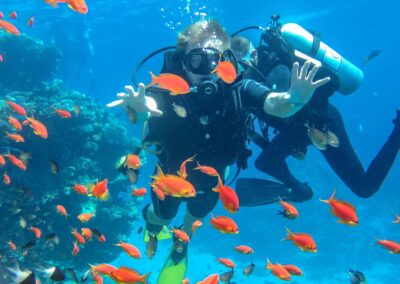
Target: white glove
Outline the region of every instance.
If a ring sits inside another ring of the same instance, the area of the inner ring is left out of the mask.
[[[150,116],[162,116],[162,111],[157,108],[157,103],[153,98],[145,96],[145,85],[141,82],[138,87],[138,91],[136,93],[134,89],[131,85],[124,86],[126,93],[122,92],[117,94],[120,99],[107,104],[107,107],[113,107],[120,106],[127,110],[128,107],[134,110],[138,113],[150,113]]]
[[[329,82],[331,77],[326,77],[315,82],[313,80],[315,76],[319,69],[319,66],[316,65],[307,73],[311,63],[310,61],[306,61],[302,67],[299,74],[299,65],[298,61],[293,64],[291,80],[290,88],[287,94],[289,101],[295,105],[303,105],[307,103],[311,99],[313,95],[315,90],[319,87]]]

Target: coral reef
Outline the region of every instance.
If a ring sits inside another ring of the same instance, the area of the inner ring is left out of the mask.
[[[1,176],[6,171],[11,178],[11,185],[0,184],[0,214],[2,218],[2,233],[0,237],[0,261],[6,266],[11,266],[16,260],[26,267],[57,265],[64,268],[71,267],[81,272],[88,268],[87,263],[110,262],[120,254],[121,250],[113,245],[123,238],[127,239],[131,233],[133,220],[138,220],[137,201],[126,193],[130,183],[125,179],[119,178],[119,174],[115,169],[116,160],[137,146],[140,141],[130,136],[125,126],[103,106],[98,105],[92,98],[79,92],[67,89],[61,80],[53,80],[50,75],[57,69],[58,53],[56,49],[48,48],[25,36],[18,37],[0,36],[0,50],[6,58],[0,69],[1,76],[0,81],[0,133],[13,131],[6,119],[11,114],[22,122],[25,118],[14,114],[5,101],[15,101],[27,110],[28,116],[32,115],[46,126],[48,131],[48,139],[43,139],[36,135],[28,125],[23,126],[21,134],[25,139],[25,143],[16,143],[0,135],[0,154],[5,155],[9,152],[16,156],[29,153],[26,171],[22,171],[7,162],[4,170],[0,167]],[[107,241],[101,244],[94,235],[92,241],[81,247],[78,256],[71,256],[74,238],[71,234],[72,228],[81,229],[82,227],[95,228],[104,234]],[[71,187],[76,183],[87,185],[107,178],[110,197],[107,201],[99,201],[92,197],[77,194]],[[81,223],[76,216],[85,212],[95,212],[95,217],[86,223]],[[56,115],[55,109],[69,110],[73,115],[69,120]],[[42,237],[38,240],[28,228],[32,226],[42,229]],[[66,218],[57,213],[56,208],[59,204],[64,206],[70,216]],[[17,251],[11,251],[7,244],[10,239],[17,245]],[[51,170],[50,163],[56,164],[58,168],[56,172]],[[29,248],[29,241],[36,244]]]

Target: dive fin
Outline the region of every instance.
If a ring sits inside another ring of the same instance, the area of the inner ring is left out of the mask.
[[[173,247],[172,250],[167,259],[161,271],[157,281],[157,284],[181,284],[183,279],[185,278],[185,276],[188,264],[188,253],[179,263],[175,264],[171,256],[174,249]]]
[[[264,205],[272,203],[279,201],[280,196],[284,200],[289,198],[289,189],[283,184],[278,182],[265,179],[251,178],[238,178],[236,184],[236,192],[239,198],[240,206],[247,207],[252,207]]]
[[[163,240],[172,238],[172,235],[166,226],[163,226],[162,230],[156,235],[157,240]],[[146,242],[146,244],[149,240],[149,234],[147,230],[145,229],[143,237],[144,242]]]

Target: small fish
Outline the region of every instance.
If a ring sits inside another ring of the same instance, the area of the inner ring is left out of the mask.
[[[179,174],[177,175],[183,178],[186,179],[188,175],[187,176],[186,164],[189,162],[193,162],[194,160],[194,156],[188,158],[182,162],[179,170],[177,173]]]
[[[231,279],[233,278],[234,273],[233,268],[232,270],[225,272],[219,275],[219,280],[225,283],[231,284],[229,283],[231,283]]]
[[[11,250],[17,250],[17,248],[15,244],[10,240],[8,243],[7,241],[7,243]]]
[[[191,229],[194,234],[203,224],[201,220],[195,220],[192,224]]]
[[[11,11],[9,15],[10,19],[16,19],[17,18],[17,14],[16,11],[12,11],[12,13]]]
[[[273,265],[267,257],[267,264],[266,269],[268,269],[272,271],[270,272],[281,280],[291,281],[291,276],[289,272],[280,264],[278,263],[274,264]]]
[[[363,284],[367,283],[366,278],[362,272],[351,269],[349,269],[349,274],[350,284]]]
[[[126,157],[124,165],[130,169],[134,169],[136,170],[140,168],[141,164],[141,162],[139,156],[135,154],[130,154]]]
[[[22,249],[27,250],[28,250],[34,247],[35,245],[36,247],[36,242],[34,241],[30,241],[28,242],[22,246]]]
[[[215,192],[219,193],[220,200],[221,200],[224,207],[227,211],[233,214],[237,212],[239,209],[239,199],[237,195],[235,190],[234,190],[230,187],[226,185],[224,185],[221,179],[218,174],[218,185],[212,189]]]
[[[220,61],[216,68],[210,73],[212,73],[216,72],[217,74],[221,79],[223,81],[228,84],[232,84],[236,79],[237,77],[237,73],[235,68],[233,64],[229,61]]]
[[[249,276],[254,270],[255,265],[256,264],[252,263],[250,264],[243,269],[243,273],[245,276]]]
[[[71,118],[72,115],[71,114],[68,110],[60,109],[55,109],[55,111],[58,115],[59,117],[68,119]]]
[[[238,226],[236,224],[231,218],[223,216],[220,216],[214,217],[213,213],[211,218],[210,223],[213,227],[222,233],[229,234],[238,234],[239,232]]]
[[[58,205],[57,204],[56,209],[58,213],[66,218],[70,215],[67,212],[67,211],[63,205]]]
[[[298,276],[302,276],[303,274],[303,273],[300,268],[294,265],[290,264],[283,264],[285,265],[281,265],[292,275]]]
[[[104,201],[108,199],[109,197],[109,192],[107,186],[108,179],[104,179],[103,181],[99,182],[98,182],[93,186],[90,189],[91,193],[87,196],[93,196],[98,199],[102,201]]]
[[[82,276],[80,282],[86,282],[90,274],[91,270],[92,269],[88,269]]]
[[[28,27],[33,27],[34,23],[34,16],[31,16],[28,21],[27,23]]]
[[[19,224],[22,229],[26,228],[27,224],[26,220],[22,217],[20,217]]]
[[[178,116],[182,118],[186,118],[187,116],[187,112],[185,108],[174,103],[172,105],[174,111]]]
[[[184,231],[179,229],[172,228],[172,232],[176,238],[180,241],[184,243],[188,243],[190,242],[190,238],[188,234]]]
[[[88,228],[81,228],[81,232],[84,237],[88,240],[91,240],[92,238],[92,230],[91,230]]]
[[[158,77],[151,72],[150,73],[152,79],[151,83],[146,87],[149,87],[155,85],[160,88],[170,91],[170,94],[174,96],[177,95],[182,95],[187,94],[190,92],[190,88],[187,82],[181,77],[177,75],[169,73],[164,73],[159,75]]]
[[[18,131],[22,131],[22,126],[20,122],[15,118],[10,115],[8,118],[8,121],[14,129]]]
[[[83,223],[85,223],[92,219],[95,215],[95,213],[83,213],[77,216],[77,218]]]
[[[117,268],[109,264],[102,263],[104,264],[99,264],[95,266],[94,266],[90,264],[88,265],[91,267],[91,271],[93,271],[99,274],[107,276],[111,276],[112,273],[117,270]]]
[[[369,62],[375,58],[380,55],[381,51],[382,50],[372,50],[369,55],[364,58],[363,61],[363,66],[364,66]]]
[[[22,136],[18,134],[5,132],[6,133],[6,137],[11,140],[15,142],[20,143],[25,142],[25,140]]]
[[[65,280],[66,276],[65,277],[65,272],[64,272],[59,268],[54,266],[47,269],[42,269],[41,272],[43,272],[46,276],[48,278],[51,280],[56,281],[56,282]]]
[[[45,139],[49,138],[48,137],[48,134],[47,129],[44,124],[37,120],[35,120],[33,116],[31,117],[26,117],[26,119],[23,123],[24,125],[28,123],[33,130],[35,135],[37,135],[42,138]]]
[[[2,29],[8,33],[19,36],[20,34],[19,30],[12,24],[11,23],[4,20],[0,20],[0,29]]]
[[[388,250],[392,254],[400,254],[400,243],[398,243],[394,241],[389,240],[385,240],[375,239],[377,240],[377,244],[381,245],[384,248]]]
[[[309,252],[313,252],[313,253],[317,252],[317,247],[315,242],[311,235],[304,233],[292,233],[287,227],[286,229],[288,234],[286,238],[283,240],[289,240],[293,242],[293,244],[300,248],[303,251]]]
[[[322,131],[314,127],[312,127],[307,123],[303,125],[307,128],[307,134],[310,140],[315,147],[320,150],[325,150],[327,149],[328,139],[326,134]]]
[[[340,146],[340,142],[337,136],[332,131],[328,130],[326,133],[327,139],[327,143],[331,146],[335,148],[338,148]]]
[[[210,176],[215,176],[215,177],[219,176],[218,172],[213,167],[201,165],[198,163],[196,164],[199,165],[195,168],[193,169],[198,170],[199,170],[203,173]]]
[[[67,3],[69,8],[72,10],[81,14],[87,14],[88,12],[88,8],[86,3],[85,0],[66,0]],[[57,2],[62,2],[60,1],[59,1]]]
[[[151,273],[143,274],[145,275],[140,275],[136,270],[126,267],[123,266],[112,272],[111,273],[111,278],[115,281],[119,283],[137,283],[135,284],[143,283],[143,284],[147,283],[147,279],[150,274]]]
[[[138,189],[134,189],[136,188],[132,187],[132,191],[131,194],[137,197],[141,197],[145,196],[147,191],[145,187],[140,188]]]
[[[236,265],[235,264],[233,261],[227,258],[223,258],[219,257],[218,260],[220,263],[229,268],[230,268],[234,269]]]
[[[8,152],[7,157],[12,164],[20,169],[24,171],[26,171],[26,166],[23,162],[23,161],[19,159],[10,153],[9,154]]]
[[[0,154],[0,166],[4,167],[6,163],[4,156]]]
[[[397,218],[392,222],[395,224],[400,224],[400,215],[395,214],[395,218]]]
[[[338,222],[348,225],[349,225],[353,226],[358,224],[358,217],[356,212],[356,208],[351,204],[345,201],[337,200],[336,201],[335,197],[336,192],[335,189],[332,195],[329,200],[319,200],[326,203],[330,205],[332,210],[332,214],[340,219]]]
[[[4,18],[4,16],[3,12],[0,11],[0,19],[3,18]]]
[[[10,185],[11,181],[11,180],[8,174],[6,173],[4,173],[3,176],[3,183],[6,185]]]
[[[217,274],[213,274],[211,275],[210,275],[201,281],[197,282],[197,284],[218,284],[219,282],[219,275]]]
[[[298,217],[299,215],[297,208],[293,205],[289,203],[284,201],[279,197],[279,201],[282,207],[283,207],[283,211],[278,212],[285,217],[289,219],[294,219]]]
[[[244,254],[253,254],[254,252],[254,251],[251,247],[244,245],[239,245],[234,247],[237,252]]]
[[[40,229],[36,227],[30,226],[29,230],[33,232],[34,233],[36,238],[39,239],[40,239],[42,233]]]
[[[57,162],[52,160],[49,161],[50,169],[50,170],[53,175],[57,175],[59,172],[59,166]]]
[[[88,193],[88,192],[87,188],[83,185],[79,184],[75,184],[73,188],[76,192],[83,195],[87,195]]]
[[[76,241],[74,242],[73,243],[73,249],[71,253],[74,257],[75,256],[79,253],[80,250],[79,247],[77,243],[77,241]]]
[[[85,243],[85,238],[75,229],[74,228],[71,232],[71,233],[76,240],[79,244],[84,245]]]
[[[140,259],[141,258],[141,254],[138,248],[131,244],[120,241],[119,243],[114,245],[114,246],[118,246],[122,248],[128,255],[136,259]]]
[[[26,110],[20,105],[16,103],[11,101],[7,101],[7,104],[12,108],[15,113],[22,116],[26,116],[27,114]]]

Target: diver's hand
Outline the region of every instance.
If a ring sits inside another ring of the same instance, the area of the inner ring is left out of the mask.
[[[118,93],[117,95],[120,99],[107,104],[107,107],[113,107],[120,106],[127,110],[129,108],[134,109],[137,113],[144,112],[149,112],[151,116],[162,116],[162,111],[157,108],[157,104],[155,100],[151,97],[145,96],[145,85],[141,82],[138,87],[137,93],[131,85],[125,86],[125,92]]]
[[[315,76],[319,69],[320,66],[314,65],[312,69],[308,72],[311,63],[310,61],[306,61],[299,71],[299,65],[298,61],[293,64],[291,80],[290,88],[287,94],[287,98],[292,104],[296,105],[301,106],[307,103],[312,97],[315,91],[318,87],[322,86],[330,81],[330,77],[326,77],[317,81],[313,82]]]

